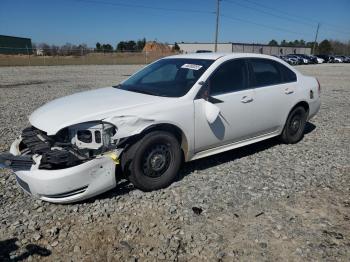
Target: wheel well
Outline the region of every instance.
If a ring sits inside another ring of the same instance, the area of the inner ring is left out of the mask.
[[[307,102],[303,101],[302,101],[298,103],[292,108],[291,112],[294,108],[295,108],[299,106],[302,106],[305,110],[308,115],[309,109],[309,104]]]
[[[306,113],[308,117],[309,111],[309,104],[307,102],[303,101],[302,101],[300,102],[299,102],[291,109],[286,117],[285,123],[284,126],[285,127],[287,121],[290,114],[296,107],[300,106],[304,108],[306,112]]]
[[[185,160],[187,159],[188,149],[188,142],[186,137],[183,131],[178,127],[176,125],[163,123],[164,124],[158,124],[150,126],[144,130],[141,134],[142,135],[146,134],[153,131],[165,131],[170,133],[174,135],[179,142],[181,146],[182,153]]]

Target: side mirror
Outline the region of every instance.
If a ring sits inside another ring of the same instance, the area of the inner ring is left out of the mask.
[[[204,101],[204,108],[205,114],[207,121],[211,124],[213,124],[218,117],[220,113],[220,108],[213,104],[207,101]]]

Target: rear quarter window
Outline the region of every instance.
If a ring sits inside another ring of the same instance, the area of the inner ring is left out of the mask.
[[[286,83],[295,82],[297,81],[297,77],[295,73],[287,67],[280,63],[278,63],[281,73],[283,77],[283,82]]]
[[[257,58],[251,58],[253,59],[249,59],[249,60],[251,67],[252,75],[253,77],[251,85],[253,87],[261,87],[279,84],[283,82],[283,78],[278,65],[275,61],[269,59]]]

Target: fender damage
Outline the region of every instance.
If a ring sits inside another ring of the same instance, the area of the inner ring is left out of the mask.
[[[26,192],[46,201],[58,203],[68,203],[83,200],[102,193],[115,187],[117,182],[116,167],[119,163],[119,159],[127,139],[142,132],[146,128],[154,123],[154,120],[133,116],[115,116],[101,120],[76,124],[64,128],[53,135],[48,135],[44,130],[40,130],[32,126],[24,129],[20,137],[13,142],[9,153],[0,154],[0,167],[10,168],[15,172],[17,181],[21,188]]]

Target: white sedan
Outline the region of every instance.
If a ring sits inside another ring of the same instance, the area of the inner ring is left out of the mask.
[[[89,198],[113,188],[121,177],[127,178],[135,187],[145,191],[151,191],[166,187],[176,179],[182,162],[194,160],[278,136],[285,143],[295,143],[302,139],[306,122],[316,114],[320,107],[320,85],[314,77],[305,76],[280,59],[271,56],[255,54],[233,54],[203,53],[172,56],[161,59],[145,67],[120,84],[115,86],[78,93],[52,101],[36,110],[29,118],[31,126],[23,130],[21,136],[12,143],[9,153],[0,154],[0,164],[15,171],[18,184],[27,192],[43,200],[58,203],[69,203]]]
[[[319,64],[320,64],[324,63],[324,59],[319,57],[316,57],[318,65]]]

